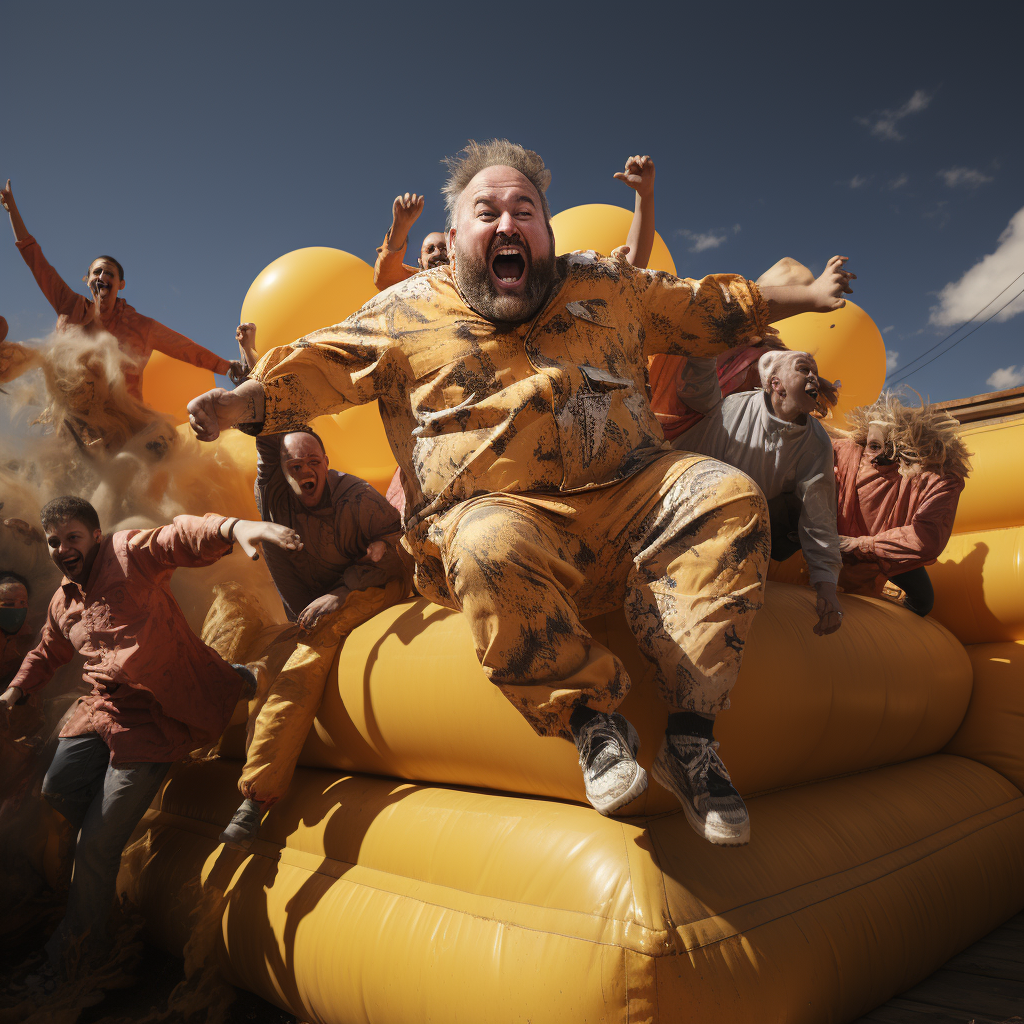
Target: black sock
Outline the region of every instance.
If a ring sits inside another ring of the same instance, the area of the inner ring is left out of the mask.
[[[713,733],[714,719],[707,718],[697,713],[686,711],[669,713],[666,734],[673,736],[695,736],[709,741],[713,740]]]
[[[574,737],[578,736],[583,726],[599,714],[599,713],[584,705],[578,705],[573,711],[570,717],[569,724]]]

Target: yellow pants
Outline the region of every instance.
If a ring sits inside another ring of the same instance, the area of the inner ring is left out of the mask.
[[[762,604],[770,536],[766,502],[756,485],[741,472],[716,461],[681,451],[668,453],[626,481],[583,494],[489,494],[465,501],[431,525],[429,555],[417,570],[417,587],[429,599],[461,610],[469,621],[481,666],[539,733],[572,739],[567,720],[578,705],[609,713],[619,705],[631,684],[620,660],[591,637],[580,621],[622,606],[641,651],[657,666],[660,692],[670,708],[713,714],[727,707],[753,617]]]
[[[257,677],[258,691],[254,706],[250,711],[245,764],[238,788],[244,797],[269,806],[284,795],[293,776],[299,755],[322,699],[325,683],[339,647],[349,632],[381,611],[403,599],[409,590],[407,580],[392,579],[383,587],[351,592],[340,609],[325,618],[309,633],[292,626],[279,633],[249,667]]]

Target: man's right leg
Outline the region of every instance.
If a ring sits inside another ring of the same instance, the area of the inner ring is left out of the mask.
[[[614,712],[631,685],[621,661],[592,638],[580,621],[574,595],[587,581],[573,554],[573,537],[557,527],[557,516],[509,496],[473,500],[458,509],[444,535],[441,556],[450,594],[470,625],[481,666],[490,681],[500,688],[538,734],[574,740],[579,751],[588,798],[594,807],[606,815],[632,801],[646,789],[646,775],[634,759],[639,741],[630,723]]]
[[[110,750],[102,739],[94,733],[59,739],[57,750],[42,783],[42,795],[69,823],[76,833],[80,829],[94,797],[100,792],[110,757]]]

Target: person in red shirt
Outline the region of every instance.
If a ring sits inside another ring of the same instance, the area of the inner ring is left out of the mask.
[[[925,566],[934,563],[950,538],[960,494],[970,471],[970,455],[959,435],[959,422],[936,405],[905,406],[893,393],[884,393],[872,406],[855,408],[846,415],[852,429],[833,441],[838,497],[838,533],[844,565],[839,582],[846,592],[880,594],[888,579],[904,591],[903,605],[921,617],[930,613],[935,596]]]
[[[244,689],[254,690],[254,679],[244,667],[227,664],[193,633],[168,587],[175,568],[208,566],[231,551],[235,540],[254,559],[261,541],[295,552],[302,548],[298,534],[284,526],[217,516],[177,516],[172,524],[148,530],[127,530],[104,536],[94,507],[79,497],[60,497],[48,503],[39,514],[52,560],[65,575],[52,599],[38,644],[28,653],[9,687],[0,696],[0,711],[6,712],[25,695],[41,688],[78,652],[84,658],[83,678],[91,691],[79,699],[60,733],[57,751],[44,779],[41,793],[79,834],[65,918],[47,943],[50,985],[62,980],[66,951],[87,942],[90,954],[102,953],[121,852],[174,761],[220,736]]]
[[[393,221],[379,249],[374,269],[374,283],[378,290],[383,290],[424,270],[448,263],[447,246],[444,233],[439,231],[431,232],[424,237],[416,267],[405,265],[403,259],[406,250],[409,231],[422,212],[425,199],[420,195],[407,193],[396,197],[393,204]]]
[[[157,350],[175,359],[228,376],[237,383],[242,377],[241,365],[236,361],[230,362],[157,321],[142,315],[117,295],[125,286],[125,276],[121,264],[111,256],[100,256],[93,260],[84,279],[90,293],[89,297],[78,294],[69,287],[45,258],[38,243],[28,231],[17,207],[8,178],[6,187],[0,189],[0,203],[9,213],[18,248],[46,298],[58,315],[57,330],[61,331],[76,326],[90,333],[103,330],[114,336],[126,358],[124,373],[129,393],[138,401],[142,402],[142,374],[153,350]]]

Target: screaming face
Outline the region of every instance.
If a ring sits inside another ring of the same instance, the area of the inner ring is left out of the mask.
[[[553,240],[537,190],[523,174],[509,167],[495,166],[480,172],[473,178],[460,198],[455,227],[449,231],[449,251],[454,253],[453,266],[456,282],[470,306],[487,319],[499,323],[521,323],[534,315],[546,301],[555,277]]]
[[[78,519],[71,519],[64,522],[45,526],[46,540],[51,558],[64,575],[70,580],[82,586],[86,583],[99,549],[103,536],[99,528],[92,531]]]
[[[281,467],[287,483],[303,506],[311,508],[319,504],[323,495],[327,479],[328,467],[328,457],[316,438],[304,431],[286,434],[281,443]]]
[[[99,299],[102,308],[106,310],[113,306],[116,300],[118,291],[124,288],[125,283],[121,278],[117,268],[108,260],[101,258],[93,261],[85,280],[92,294]]]

